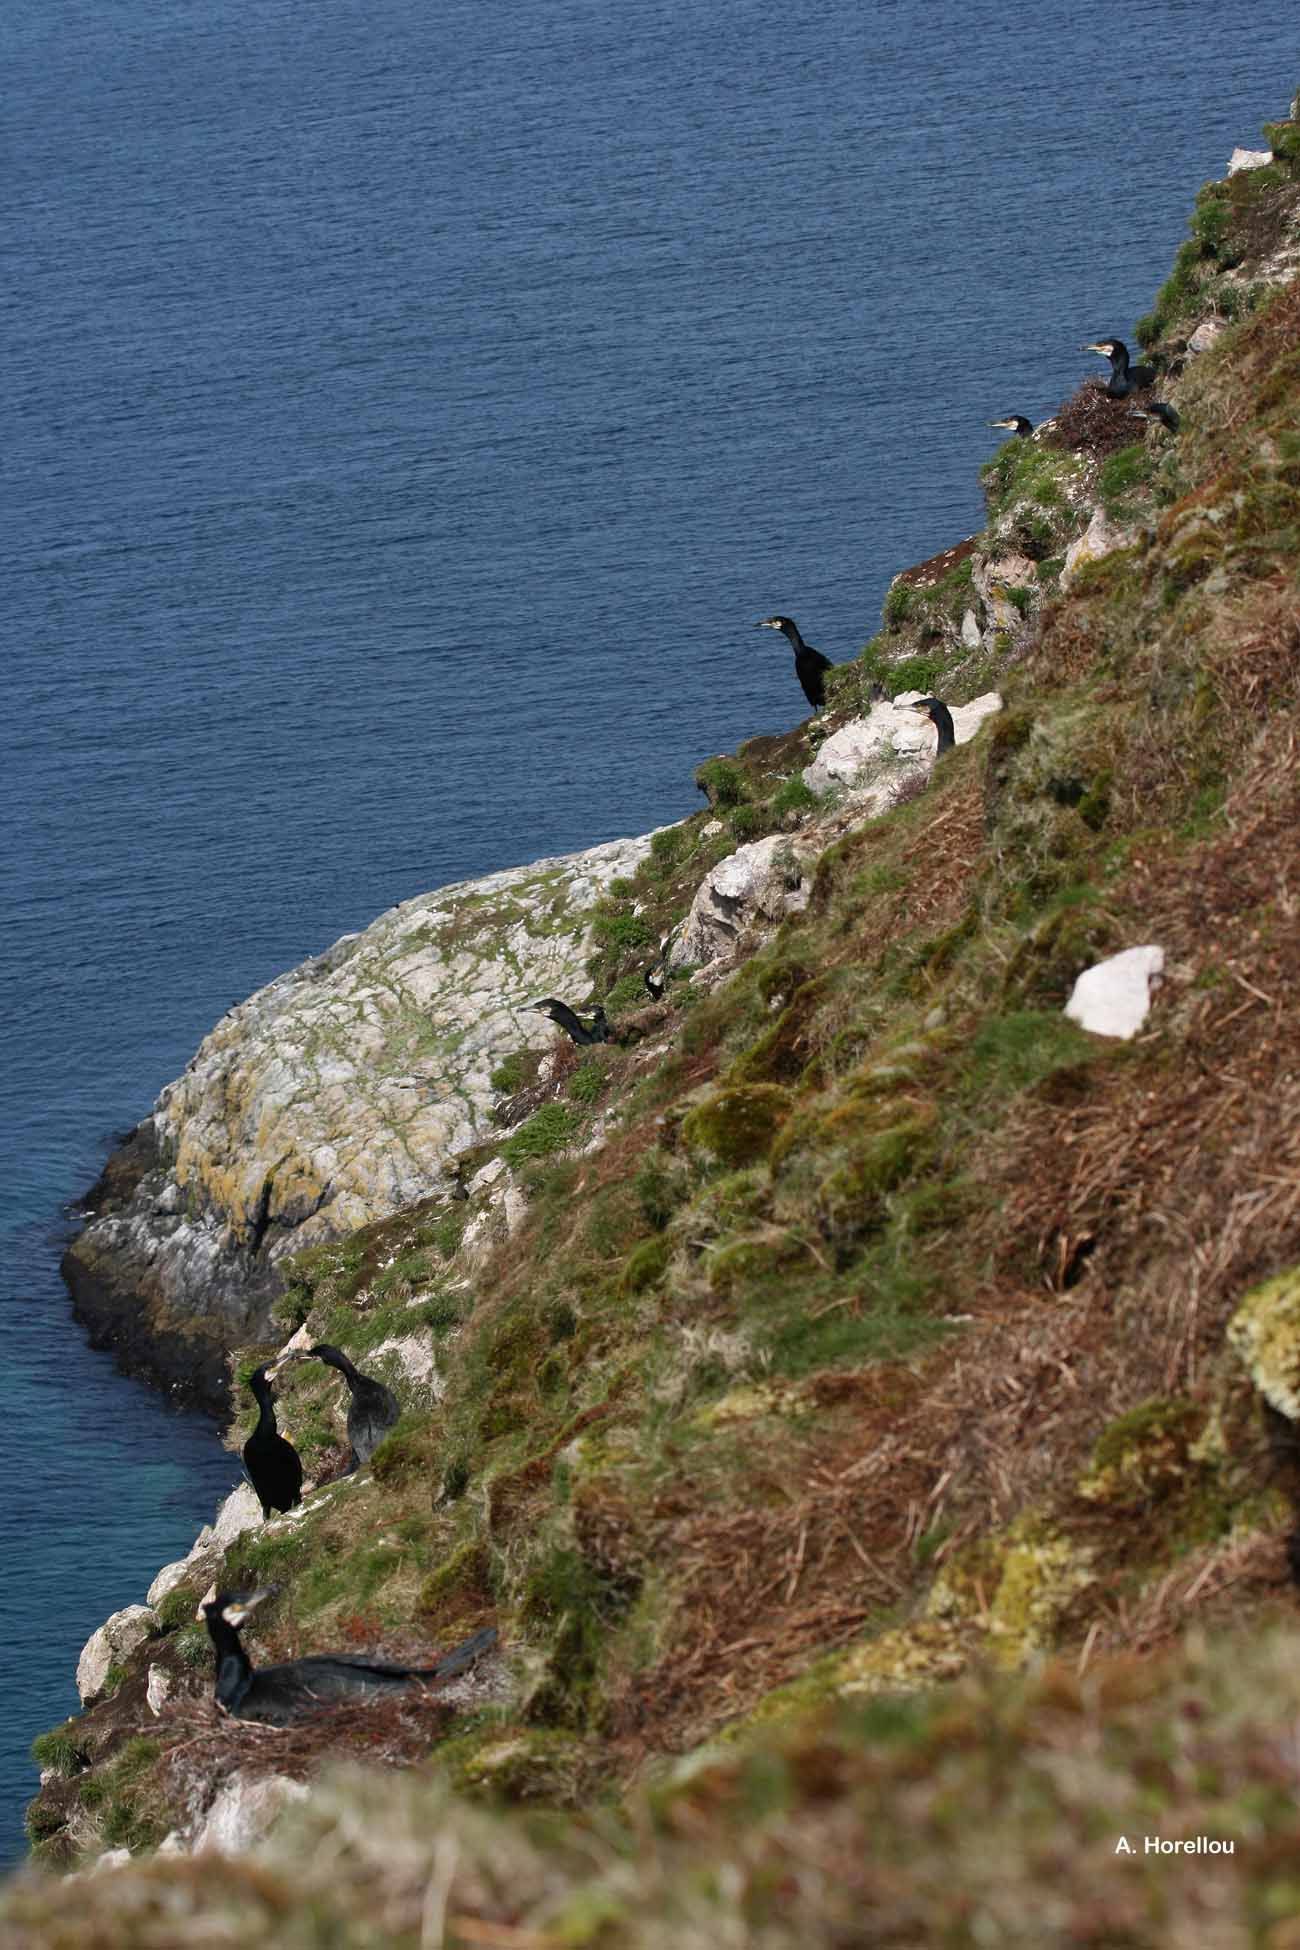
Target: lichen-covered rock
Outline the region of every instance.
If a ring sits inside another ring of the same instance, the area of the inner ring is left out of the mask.
[[[805,786],[819,799],[838,788],[855,794],[854,810],[861,816],[877,816],[896,801],[907,782],[933,764],[937,738],[931,723],[905,707],[922,693],[907,691],[894,700],[876,703],[865,716],[849,721],[823,743],[815,760],[802,774]],[[968,704],[952,707],[955,741],[962,745],[972,739],[985,719],[1002,707],[1000,695],[990,692]]]
[[[616,877],[632,874],[651,845],[649,836],[620,840],[416,896],[231,1009],[206,1038],[184,1074],[166,1088],[120,1164],[112,1162],[94,1201],[95,1216],[64,1258],[76,1305],[97,1339],[117,1345],[135,1370],[150,1371],[224,1405],[224,1350],[265,1336],[282,1257],[389,1214],[438,1190],[448,1158],[483,1134],[497,1096],[491,1072],[536,1031],[517,1012],[530,997],[585,987],[592,907]]]
[[[90,1705],[103,1694],[111,1669],[122,1662],[159,1627],[158,1615],[149,1606],[136,1604],[128,1606],[112,1615],[87,1641],[78,1660],[76,1682],[83,1705]]]
[[[191,1844],[193,1852],[216,1851],[226,1854],[238,1854],[246,1851],[259,1841],[286,1806],[306,1798],[310,1791],[304,1784],[287,1776],[269,1775],[253,1778],[237,1772],[225,1782],[209,1809]]]
[[[708,964],[732,952],[747,934],[770,931],[789,915],[803,911],[810,897],[812,866],[818,850],[814,844],[778,833],[741,847],[712,869],[697,891],[684,927],[673,948],[674,961],[684,966]]]
[[[1094,512],[1085,531],[1067,549],[1059,580],[1063,591],[1070,587],[1082,569],[1129,543],[1132,539],[1129,533],[1111,520],[1103,508],[1098,507]]]
[[[1247,1369],[1254,1385],[1276,1411],[1294,1422],[1300,1422],[1300,1267],[1292,1268],[1250,1291],[1241,1302],[1228,1326],[1228,1340]]]
[[[146,1703],[155,1717],[160,1715],[173,1690],[173,1678],[163,1667],[151,1665],[148,1670],[146,1686]]]
[[[1129,948],[1083,971],[1076,979],[1064,1013],[1090,1033],[1124,1040],[1131,1039],[1143,1026],[1151,1008],[1151,989],[1158,983],[1164,966],[1164,950],[1155,944]]]

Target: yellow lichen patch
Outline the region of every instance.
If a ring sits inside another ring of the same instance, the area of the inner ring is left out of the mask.
[[[974,1624],[987,1635],[987,1650],[997,1663],[1012,1668],[1036,1652],[1051,1649],[1060,1620],[1081,1591],[1093,1582],[1089,1552],[1070,1542],[1042,1518],[1027,1513],[1000,1538],[991,1539],[948,1565],[932,1586],[925,1612],[930,1619],[952,1625],[963,1620]]]
[[[907,1626],[885,1631],[873,1640],[850,1649],[839,1664],[833,1678],[834,1691],[847,1695],[870,1695],[909,1691],[958,1676],[969,1661],[969,1644],[959,1627],[953,1623],[924,1617]]]
[[[1154,1398],[1123,1415],[1103,1431],[1094,1448],[1091,1466],[1078,1484],[1078,1495],[1097,1504],[1127,1503],[1134,1499],[1153,1500],[1177,1490],[1194,1466],[1192,1442],[1200,1415],[1192,1403]]]
[[[716,1428],[768,1416],[791,1416],[800,1412],[801,1402],[796,1389],[764,1384],[755,1384],[734,1389],[716,1401],[700,1409],[692,1419],[700,1429]]]
[[[1253,1289],[1239,1305],[1227,1329],[1228,1340],[1244,1364],[1254,1384],[1273,1408],[1292,1421],[1300,1421],[1300,1267],[1296,1267]]]

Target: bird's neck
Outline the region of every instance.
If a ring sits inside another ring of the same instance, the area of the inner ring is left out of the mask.
[[[791,620],[781,624],[781,628],[794,649],[797,651],[805,647],[801,634],[797,626]]]
[[[252,1664],[242,1647],[237,1631],[224,1620],[209,1621],[209,1631],[213,1641],[216,1660],[215,1696],[219,1703],[232,1710],[242,1698],[252,1679]]]
[[[259,1407],[259,1415],[255,1433],[263,1435],[276,1433],[277,1427],[273,1395],[268,1385],[264,1383],[256,1387],[253,1391]]]

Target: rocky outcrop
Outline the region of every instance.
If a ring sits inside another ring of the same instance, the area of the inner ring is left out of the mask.
[[[907,691],[892,701],[880,701],[863,717],[851,720],[823,743],[814,762],[803,772],[803,784],[819,799],[839,789],[861,796],[853,801],[857,817],[877,816],[895,803],[909,781],[927,772],[934,760],[937,736],[930,722],[905,707],[923,694]],[[973,738],[983,721],[1001,707],[1000,695],[990,692],[966,705],[952,707],[955,741],[961,745]]]
[[[1131,1039],[1143,1027],[1150,1010],[1152,989],[1159,983],[1164,965],[1164,950],[1155,944],[1129,948],[1082,972],[1075,982],[1064,1012],[1090,1033],[1125,1040]]]
[[[673,960],[684,965],[706,965],[734,952],[750,934],[769,931],[806,906],[810,895],[812,867],[821,846],[800,838],[777,833],[739,848],[711,870],[696,893],[684,927],[673,948]]]
[[[159,1620],[156,1613],[147,1605],[133,1604],[115,1613],[88,1640],[78,1660],[76,1682],[83,1705],[91,1704],[103,1694],[114,1666],[120,1664],[157,1629]]]
[[[113,1346],[123,1365],[222,1409],[227,1348],[265,1337],[282,1257],[448,1188],[446,1161],[483,1134],[495,1096],[491,1072],[532,1033],[516,1012],[539,992],[583,993],[592,907],[614,878],[632,873],[651,845],[648,836],[616,841],[455,885],[405,902],[233,1008],[207,1036],[184,1075],[162,1092],[150,1118],[118,1149],[89,1202],[90,1222],[65,1255],[64,1270],[77,1310],[97,1344]]]

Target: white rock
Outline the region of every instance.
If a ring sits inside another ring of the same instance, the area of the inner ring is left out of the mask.
[[[136,1604],[127,1607],[112,1615],[88,1640],[78,1660],[76,1682],[83,1705],[91,1704],[102,1694],[111,1666],[120,1663],[158,1627],[158,1615],[149,1606]]]
[[[131,1851],[124,1846],[104,1851],[91,1865],[90,1874],[95,1875],[113,1871],[126,1865],[132,1860]]]
[[[1187,348],[1189,354],[1197,355],[1207,351],[1221,335],[1226,328],[1226,321],[1216,316],[1210,316],[1200,322],[1189,338]]]
[[[467,1189],[472,1194],[481,1193],[492,1186],[509,1168],[505,1159],[497,1156],[484,1165],[470,1180]]]
[[[191,1845],[195,1853],[211,1850],[231,1854],[244,1852],[257,1842],[287,1805],[305,1799],[310,1791],[304,1784],[286,1776],[269,1775],[252,1780],[236,1772],[228,1779],[215,1798]]]
[[[173,1828],[158,1845],[156,1852],[158,1856],[168,1856],[184,1854],[188,1852],[186,1844],[179,1830]]]
[[[1250,170],[1265,166],[1272,161],[1271,151],[1252,151],[1236,146],[1231,154],[1226,175],[1231,176],[1241,171]]]
[[[1157,945],[1131,947],[1083,972],[1076,981],[1064,1012],[1091,1033],[1128,1040],[1145,1024],[1151,1003],[1151,987],[1158,983],[1164,964],[1164,950]]]
[[[688,965],[707,964],[730,952],[742,936],[753,929],[772,929],[789,914],[800,912],[807,904],[811,889],[811,865],[819,849],[794,837],[776,834],[741,847],[711,870],[697,891],[674,952],[674,959]]]
[[[1104,557],[1115,550],[1127,544],[1131,538],[1128,532],[1110,520],[1104,509],[1099,507],[1094,512],[1087,529],[1067,549],[1060,577],[1061,589],[1068,588],[1081,568]]]
[[[173,1688],[172,1678],[163,1668],[151,1665],[148,1671],[146,1694],[147,1703],[152,1713],[156,1716],[160,1715],[163,1706],[171,1695]]]
[[[374,1348],[371,1358],[377,1366],[387,1357],[395,1361],[401,1379],[409,1384],[431,1388],[434,1400],[441,1400],[445,1391],[445,1386],[438,1372],[435,1353],[429,1341],[412,1335],[391,1337]]]
[[[903,707],[923,694],[905,691],[891,702],[877,702],[865,717],[852,720],[824,742],[814,762],[802,773],[805,786],[819,798],[837,787],[858,790],[892,769],[896,785],[923,768],[934,756],[938,738],[930,721]],[[963,706],[952,707],[956,744],[969,742],[985,719],[1001,708],[1001,697],[990,692]],[[882,811],[897,795],[885,792]]]
[[[964,645],[971,650],[978,648],[982,639],[978,620],[973,610],[967,609],[964,613],[961,626],[961,638]]]
[[[183,1559],[168,1564],[160,1569],[151,1584],[146,1595],[146,1603],[152,1608],[156,1609],[170,1592],[183,1582],[190,1568],[189,1559]]]
[[[261,1505],[250,1484],[240,1483],[224,1500],[219,1507],[214,1524],[204,1528],[189,1554],[188,1562],[192,1563],[212,1550],[222,1551],[239,1536],[262,1523]]]

